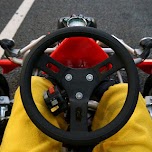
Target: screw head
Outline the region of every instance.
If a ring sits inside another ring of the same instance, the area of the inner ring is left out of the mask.
[[[86,77],[87,81],[93,81],[93,75],[92,74],[88,74]]]
[[[83,98],[83,94],[81,92],[77,92],[76,95],[76,99],[80,99],[79,100]]]
[[[72,79],[72,75],[70,74],[66,74],[65,78],[67,81],[71,81]]]

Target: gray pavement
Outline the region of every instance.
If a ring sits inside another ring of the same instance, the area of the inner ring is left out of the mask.
[[[0,34],[1,32],[5,26],[11,18],[16,11],[19,6],[22,2],[22,0],[13,0],[15,1],[9,0],[0,0]]]
[[[147,1],[139,0],[40,0],[36,0],[34,4],[19,29],[14,38],[16,42],[16,47],[18,48],[23,47],[27,44],[32,40],[42,35],[55,30],[57,26],[57,19],[64,16],[68,16],[72,14],[82,14],[86,16],[90,16],[95,18],[97,20],[98,28],[111,34],[113,34],[122,39],[128,44],[133,47],[138,48],[139,40],[146,36],[152,36],[152,0],[145,0]],[[16,0],[12,1],[10,0],[6,1],[2,0],[0,2],[0,31],[2,30],[13,14],[22,1],[23,0]],[[17,86],[18,74],[14,74],[17,71],[13,71],[8,75],[6,75],[8,81],[13,85],[9,86],[15,90]],[[142,87],[147,75],[143,74],[143,72],[140,76]],[[18,69],[18,73],[21,71]]]
[[[138,41],[143,37],[152,35],[152,0],[147,0],[144,3],[143,0],[85,0],[67,0],[69,1],[61,0],[42,0],[40,1],[36,1],[16,35],[14,39],[18,42],[19,46],[28,43],[32,39],[48,32],[56,29],[57,19],[63,16],[68,16],[73,13],[78,14],[82,14],[96,18],[98,24],[98,28],[103,30],[111,34],[113,34],[121,38],[131,46],[138,46]]]

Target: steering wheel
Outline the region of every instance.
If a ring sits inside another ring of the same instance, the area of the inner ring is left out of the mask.
[[[25,60],[22,70],[21,75],[21,85],[20,83],[22,101],[25,109],[28,115],[34,124],[44,133],[54,139],[69,145],[85,146],[90,145],[95,145],[113,135],[117,132],[124,126],[131,116],[136,106],[139,90],[139,82],[138,77],[137,70],[133,61],[131,57],[126,49],[123,45],[110,35],[104,32],[94,28],[84,27],[70,27],[66,28],[60,29],[42,39],[31,51]],[[88,103],[90,97],[93,91],[98,84],[108,76],[109,76],[121,68],[125,68],[128,78],[128,90],[126,100],[119,114],[108,124],[102,128],[94,131],[88,131],[87,119]],[[58,128],[54,126],[45,119],[38,110],[33,100],[31,92],[31,81],[32,71],[37,68],[43,71],[60,83],[67,93],[69,98],[70,104],[70,131],[65,131]],[[111,56],[102,62],[90,68],[80,69],[76,69],[64,66],[64,65],[56,61],[48,55],[44,53],[47,48],[56,42],[70,37],[88,37],[102,42],[113,49],[115,53]],[[109,64],[113,66],[107,71],[101,72],[100,69]],[[58,72],[54,72],[46,65],[51,64],[58,68]]]

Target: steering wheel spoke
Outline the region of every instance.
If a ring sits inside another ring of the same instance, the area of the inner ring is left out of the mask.
[[[124,67],[123,64],[117,56],[116,54],[115,54],[111,56],[102,62],[95,66],[95,69],[99,75],[100,81],[104,80],[105,78],[116,72],[122,68]],[[102,70],[102,68],[106,67],[108,66],[111,68],[108,70]]]
[[[66,67],[55,60],[48,55],[47,54],[43,54],[40,58],[36,65],[36,67],[44,72],[50,76],[54,78],[59,80],[59,79],[61,75],[68,67]]]
[[[88,131],[87,119],[88,105],[87,101],[85,100],[80,100],[74,99],[70,101],[70,131]]]

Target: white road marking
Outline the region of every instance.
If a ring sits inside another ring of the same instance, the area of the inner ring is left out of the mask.
[[[28,12],[33,4],[35,0],[24,0],[17,10],[8,23],[3,30],[0,35],[0,40],[5,38],[12,39],[13,39],[13,38],[15,35],[18,29],[26,16]],[[2,49],[3,50],[0,46],[0,59],[3,53]]]

